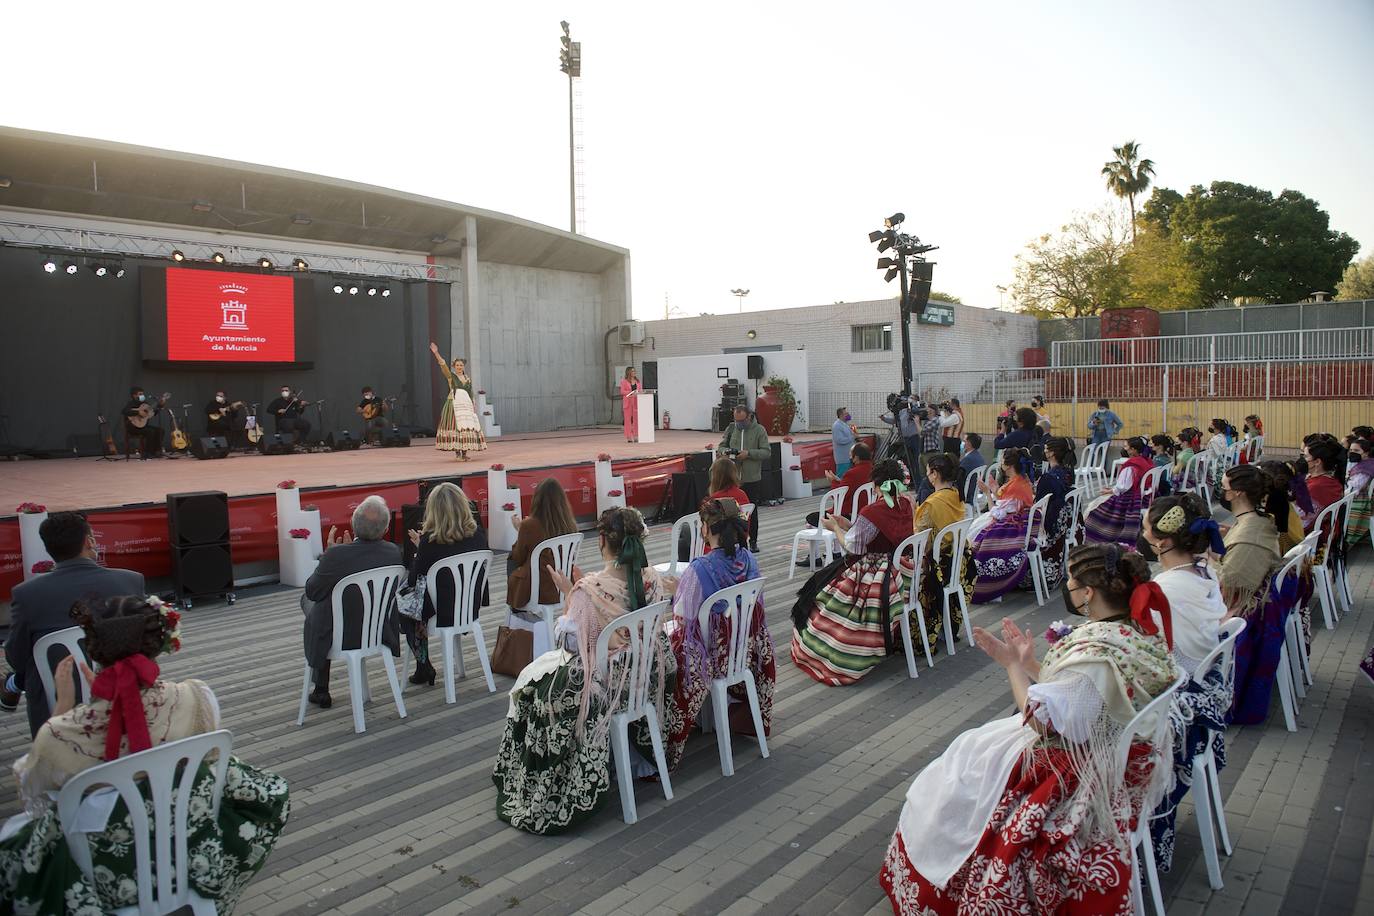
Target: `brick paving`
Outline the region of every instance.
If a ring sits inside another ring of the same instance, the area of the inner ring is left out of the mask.
[[[852,688],[824,688],[798,672],[786,656],[792,600],[804,576],[787,581],[788,544],[815,498],[762,511],[767,617],[780,653],[771,758],[762,760],[753,742],[735,737],[736,776],[722,778],[713,736],[694,736],[667,803],[655,785],[638,786],[639,823],[625,826],[615,797],[585,829],[564,837],[531,837],[496,820],[490,768],[502,731],[509,678],[497,675],[498,693],[488,694],[472,660],[453,707],[443,703],[443,689],[406,687],[408,719],[398,719],[379,665],[374,664],[366,734],[353,734],[345,682],[335,673],[333,710],[309,712],[304,728],[294,725],[303,668],[297,591],[273,588],[244,591],[236,607],[198,606],[186,617],[187,648],[164,665],[169,677],[202,677],[216,689],[240,757],[284,775],[292,784],[293,818],[270,862],[244,895],[239,913],[318,913],[860,914],[890,912],[875,877],[911,778],[960,732],[1009,711],[1011,700],[1001,669],[975,649],[943,657],[912,682],[901,659],[893,657]],[[1235,854],[1221,860],[1226,888],[1213,894],[1208,887],[1191,806],[1183,805],[1174,871],[1162,878],[1170,914],[1356,913],[1359,899],[1374,899],[1374,689],[1356,667],[1374,637],[1374,615],[1361,612],[1374,588],[1374,563],[1365,547],[1351,570],[1358,608],[1334,630],[1315,633],[1312,660],[1316,680],[1301,708],[1297,733],[1288,734],[1276,707],[1267,726],[1231,730],[1222,784]],[[1042,609],[1026,594],[974,612],[975,624],[1007,615],[1038,632],[1063,613],[1057,593]],[[7,763],[23,752],[28,736],[21,713],[2,721],[0,754]],[[489,646],[504,615],[504,583],[493,583],[493,609],[484,616]],[[667,559],[667,527],[658,526],[649,538],[651,560]],[[9,783],[0,788],[0,817],[17,809]],[[595,543],[583,542],[582,565],[595,565]]]

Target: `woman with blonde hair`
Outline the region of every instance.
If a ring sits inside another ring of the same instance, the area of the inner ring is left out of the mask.
[[[410,600],[401,602],[401,629],[416,660],[417,669],[410,679],[413,684],[435,684],[436,671],[428,656],[429,621],[436,616],[437,611],[427,594],[425,579],[434,563],[459,554],[488,548],[488,535],[476,519],[469,500],[457,485],[447,481],[431,489],[425,502],[422,526],[407,533],[416,550],[408,575],[408,588],[420,593]],[[446,610],[441,626],[451,623],[456,597],[453,577],[445,575],[438,581],[437,592],[440,606]],[[474,617],[480,607],[488,603],[486,581],[482,580],[472,593]],[[409,607],[419,611],[418,617],[406,612]]]

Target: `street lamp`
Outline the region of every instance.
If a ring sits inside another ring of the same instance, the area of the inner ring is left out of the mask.
[[[1003,285],[997,285],[996,288],[999,293],[999,310],[1003,309],[1003,304],[1004,296],[1007,291],[1007,287]]]
[[[739,312],[742,312],[742,305],[744,297],[750,293],[750,289],[737,289],[739,288],[730,290],[732,295],[736,296],[739,302]]]
[[[877,260],[877,269],[885,271],[884,280],[888,282],[900,277],[901,293],[899,310],[902,347],[902,395],[910,395],[913,376],[909,324],[912,313],[923,315],[929,299],[934,263],[926,260],[925,255],[938,247],[921,243],[920,238],[898,230],[906,216],[899,212],[883,220],[884,228],[868,233],[869,241],[876,244],[878,252],[885,255]]]
[[[569,23],[565,20],[560,22],[562,31],[560,57],[560,70],[569,77],[569,138],[570,170],[570,230],[574,235],[577,231],[576,200],[575,127],[574,110],[574,85],[573,80],[581,76],[581,43],[571,40]]]

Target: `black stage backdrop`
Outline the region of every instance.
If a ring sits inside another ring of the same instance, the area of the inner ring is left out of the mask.
[[[108,417],[117,443],[123,447],[118,415],[132,385],[142,385],[151,396],[171,391],[170,405],[191,404],[191,435],[204,434],[203,407],[220,387],[232,399],[268,403],[282,386],[303,389],[306,400],[325,398],[323,431],[361,428],[361,419],[353,412],[363,385],[370,385],[382,396],[399,396],[398,423],[433,428],[439,404],[434,363],[427,346],[432,338],[448,354],[451,320],[449,289],[444,283],[431,296],[428,283],[391,281],[391,297],[334,295],[332,276],[311,274],[315,315],[313,342],[302,341],[313,354],[313,369],[261,369],[222,366],[206,369],[149,369],[142,363],[140,264],[167,268],[168,262],[125,259],[126,276],[98,278],[83,263],[76,275],[44,273],[42,252],[0,246],[0,427],[9,445],[28,450],[68,450],[76,443],[88,446],[97,430],[97,413]],[[322,429],[312,405],[307,416],[318,431]]]

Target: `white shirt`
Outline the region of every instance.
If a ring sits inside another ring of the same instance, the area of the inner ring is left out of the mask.
[[[1154,578],[1169,601],[1174,642],[1173,657],[1189,675],[1193,675],[1202,659],[1218,645],[1220,625],[1227,612],[1217,581],[1208,574],[1201,573],[1189,564],[1160,572]]]

